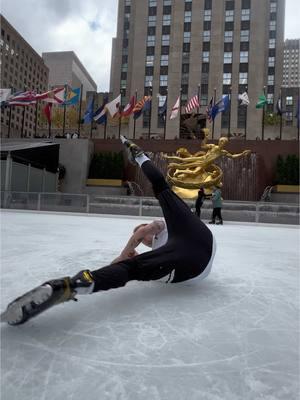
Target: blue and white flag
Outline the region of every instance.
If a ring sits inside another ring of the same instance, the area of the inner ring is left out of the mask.
[[[93,117],[94,111],[93,113],[94,103],[94,97],[92,97],[89,102],[87,108],[83,117],[83,123],[90,123],[93,121]]]
[[[224,95],[212,108],[211,112],[211,116],[212,120],[214,120],[218,113],[225,112],[227,109],[230,103],[230,100],[229,95]]]
[[[106,107],[105,107],[108,102],[108,98],[106,96],[103,100],[103,104],[97,109],[93,115],[93,120],[100,124],[106,123],[107,119],[107,111]]]

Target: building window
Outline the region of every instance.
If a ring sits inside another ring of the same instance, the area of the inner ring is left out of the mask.
[[[231,85],[231,80],[232,74],[230,73],[223,73],[223,85]]]
[[[160,75],[160,86],[168,86],[168,75]]]
[[[240,53],[240,63],[248,63],[248,51],[243,51],[241,52]]]
[[[234,20],[234,10],[229,10],[225,12],[225,21],[228,22],[233,22]]]
[[[248,30],[242,30],[240,36],[240,41],[243,42],[249,42],[250,35],[250,31]]]
[[[171,6],[168,6],[164,5],[163,8],[163,14],[166,15],[170,15],[172,11],[172,10]]]
[[[232,63],[232,52],[225,52],[224,55],[224,64],[228,64]]]
[[[169,55],[161,55],[160,65],[163,66],[168,66]]]
[[[145,76],[145,87],[152,87],[153,77],[154,76]]]
[[[189,73],[189,64],[182,64],[182,73]]]
[[[288,106],[292,106],[293,104],[293,97],[291,96],[286,96],[286,105]]]
[[[271,31],[275,31],[276,29],[276,20],[271,20],[269,24],[269,30]]]
[[[162,35],[162,45],[165,46],[169,46],[170,42],[170,35]]]
[[[191,30],[191,23],[190,22],[186,22],[185,24],[184,22],[184,32],[190,32]]]
[[[247,85],[248,81],[248,73],[246,72],[240,72],[239,75],[239,84],[243,85]]]
[[[170,25],[171,25],[171,15],[163,15],[163,23],[162,21],[163,26]]]
[[[242,7],[240,8],[245,9],[250,9],[251,5],[251,0],[242,0]]]
[[[242,9],[241,12],[241,19],[242,21],[246,21],[250,20],[250,9]]]
[[[192,18],[192,14],[191,11],[186,11],[184,14],[184,22],[191,22]]]
[[[156,26],[156,16],[154,15],[149,15],[148,18],[148,24],[149,28],[151,26]]]
[[[147,46],[155,46],[155,36],[148,36],[147,39]]]
[[[190,2],[185,2],[185,9],[184,7],[185,11],[191,11],[192,9],[192,1],[188,1]]]
[[[234,0],[227,0],[225,5],[225,9],[228,10],[234,10]]]
[[[181,79],[181,83],[184,84],[188,84],[189,80],[189,74],[187,73],[182,73]]]
[[[241,129],[245,128],[246,121],[246,117],[247,113],[246,108],[245,106],[240,106],[242,107],[238,107],[238,119],[237,124],[239,129]]]
[[[172,0],[163,0],[163,5],[166,6],[171,6],[172,4]]]
[[[276,43],[276,39],[272,38],[270,39],[269,40],[269,49],[275,49]]]
[[[293,112],[288,111],[286,112],[285,113],[286,125],[291,126],[293,122]]]
[[[274,67],[275,65],[275,57],[269,57],[268,60],[268,67]]]
[[[202,62],[209,62],[210,54],[210,52],[203,52],[202,55]]]
[[[203,41],[205,42],[209,42],[210,40],[210,33],[211,35],[210,31],[203,31]]]
[[[212,10],[205,10],[204,13],[204,21],[211,21]]]
[[[271,2],[270,5],[270,13],[276,13],[277,9],[277,3],[273,2]]]
[[[233,42],[233,31],[225,31],[224,34],[224,42],[228,43],[229,41],[230,43]]]
[[[212,0],[205,0],[205,2],[204,6],[205,10],[210,9],[212,9]]]
[[[270,93],[268,93],[267,96],[267,100],[268,104],[273,104],[274,102],[274,94]]]
[[[191,36],[191,32],[184,32],[184,40],[183,38],[184,43],[189,43],[190,41]]]

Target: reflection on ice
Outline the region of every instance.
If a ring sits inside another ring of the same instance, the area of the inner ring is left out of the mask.
[[[78,303],[70,302],[52,309],[20,327],[1,326],[1,400],[89,399],[156,400],[239,400],[268,399],[296,400],[299,392],[299,269],[299,234],[296,227],[228,224],[212,227],[218,243],[218,249],[211,275],[197,285],[187,282],[177,285],[166,285],[160,282],[145,283],[131,282],[124,288],[81,297]],[[135,225],[146,220],[133,219],[46,214],[2,212],[1,293],[1,310],[15,297],[50,278],[72,274],[83,268],[95,268],[106,265],[117,255]]]

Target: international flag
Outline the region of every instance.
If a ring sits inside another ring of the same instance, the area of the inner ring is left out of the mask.
[[[210,121],[208,122],[212,122],[212,119],[211,114],[214,103],[214,97],[211,97],[210,101],[206,109],[207,119]]]
[[[170,120],[175,119],[177,116],[179,111],[180,103],[180,96],[179,96],[176,101],[171,111],[170,118]]]
[[[45,107],[44,108],[44,112],[48,121],[49,125],[51,124],[51,115],[52,105],[54,104],[50,103],[47,103]]]
[[[97,109],[93,115],[93,120],[100,124],[106,123],[107,119],[107,111],[106,107],[105,107],[108,102],[108,97],[105,97],[101,106]]]
[[[212,108],[211,113],[211,117],[213,121],[217,115],[222,112],[224,112],[226,111],[228,107],[230,102],[229,95],[224,95]]]
[[[37,99],[36,98],[36,92],[32,91],[20,91],[9,97],[7,101],[7,105],[12,106],[12,105],[19,106],[24,106],[29,105],[36,104]]]
[[[245,92],[241,94],[239,94],[238,99],[240,101],[240,105],[248,106],[250,103],[249,96],[248,98],[248,94],[245,90]]]
[[[200,106],[199,102],[198,95],[196,95],[192,97],[189,101],[185,109],[186,114],[187,113],[190,113],[193,109],[198,108]]]
[[[264,107],[267,103],[267,99],[265,95],[263,94],[264,95],[260,95],[258,99],[258,101],[256,105],[256,109],[260,109]]]
[[[106,105],[106,108],[110,114],[113,119],[119,112],[121,103],[121,94],[119,94],[115,99]]]
[[[122,117],[126,117],[130,115],[132,113],[135,106],[135,96],[132,96],[130,99],[129,103],[127,104],[121,114]]]
[[[65,99],[63,104],[66,105],[73,105],[77,104],[80,98],[81,87],[77,88],[67,88],[67,90],[65,90]]]
[[[94,96],[91,98],[90,99],[87,108],[83,117],[83,123],[91,123],[93,120],[94,111],[93,113],[94,103]]]
[[[135,119],[139,118],[142,113],[143,112],[149,110],[151,107],[151,96],[144,96],[140,101],[136,103],[133,109],[134,119]]]
[[[55,104],[63,104],[65,100],[65,88],[63,87],[59,87],[52,89],[49,91],[39,94],[36,95],[36,100],[39,100]]]

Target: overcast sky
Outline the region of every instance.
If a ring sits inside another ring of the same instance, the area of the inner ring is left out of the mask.
[[[50,51],[60,51],[73,50],[91,75],[98,87],[98,91],[108,91],[110,70],[112,37],[116,36],[117,5],[118,0],[1,0],[1,12],[13,26],[38,53]],[[300,0],[286,0],[286,11],[285,38],[300,38],[300,26],[299,22]]]

